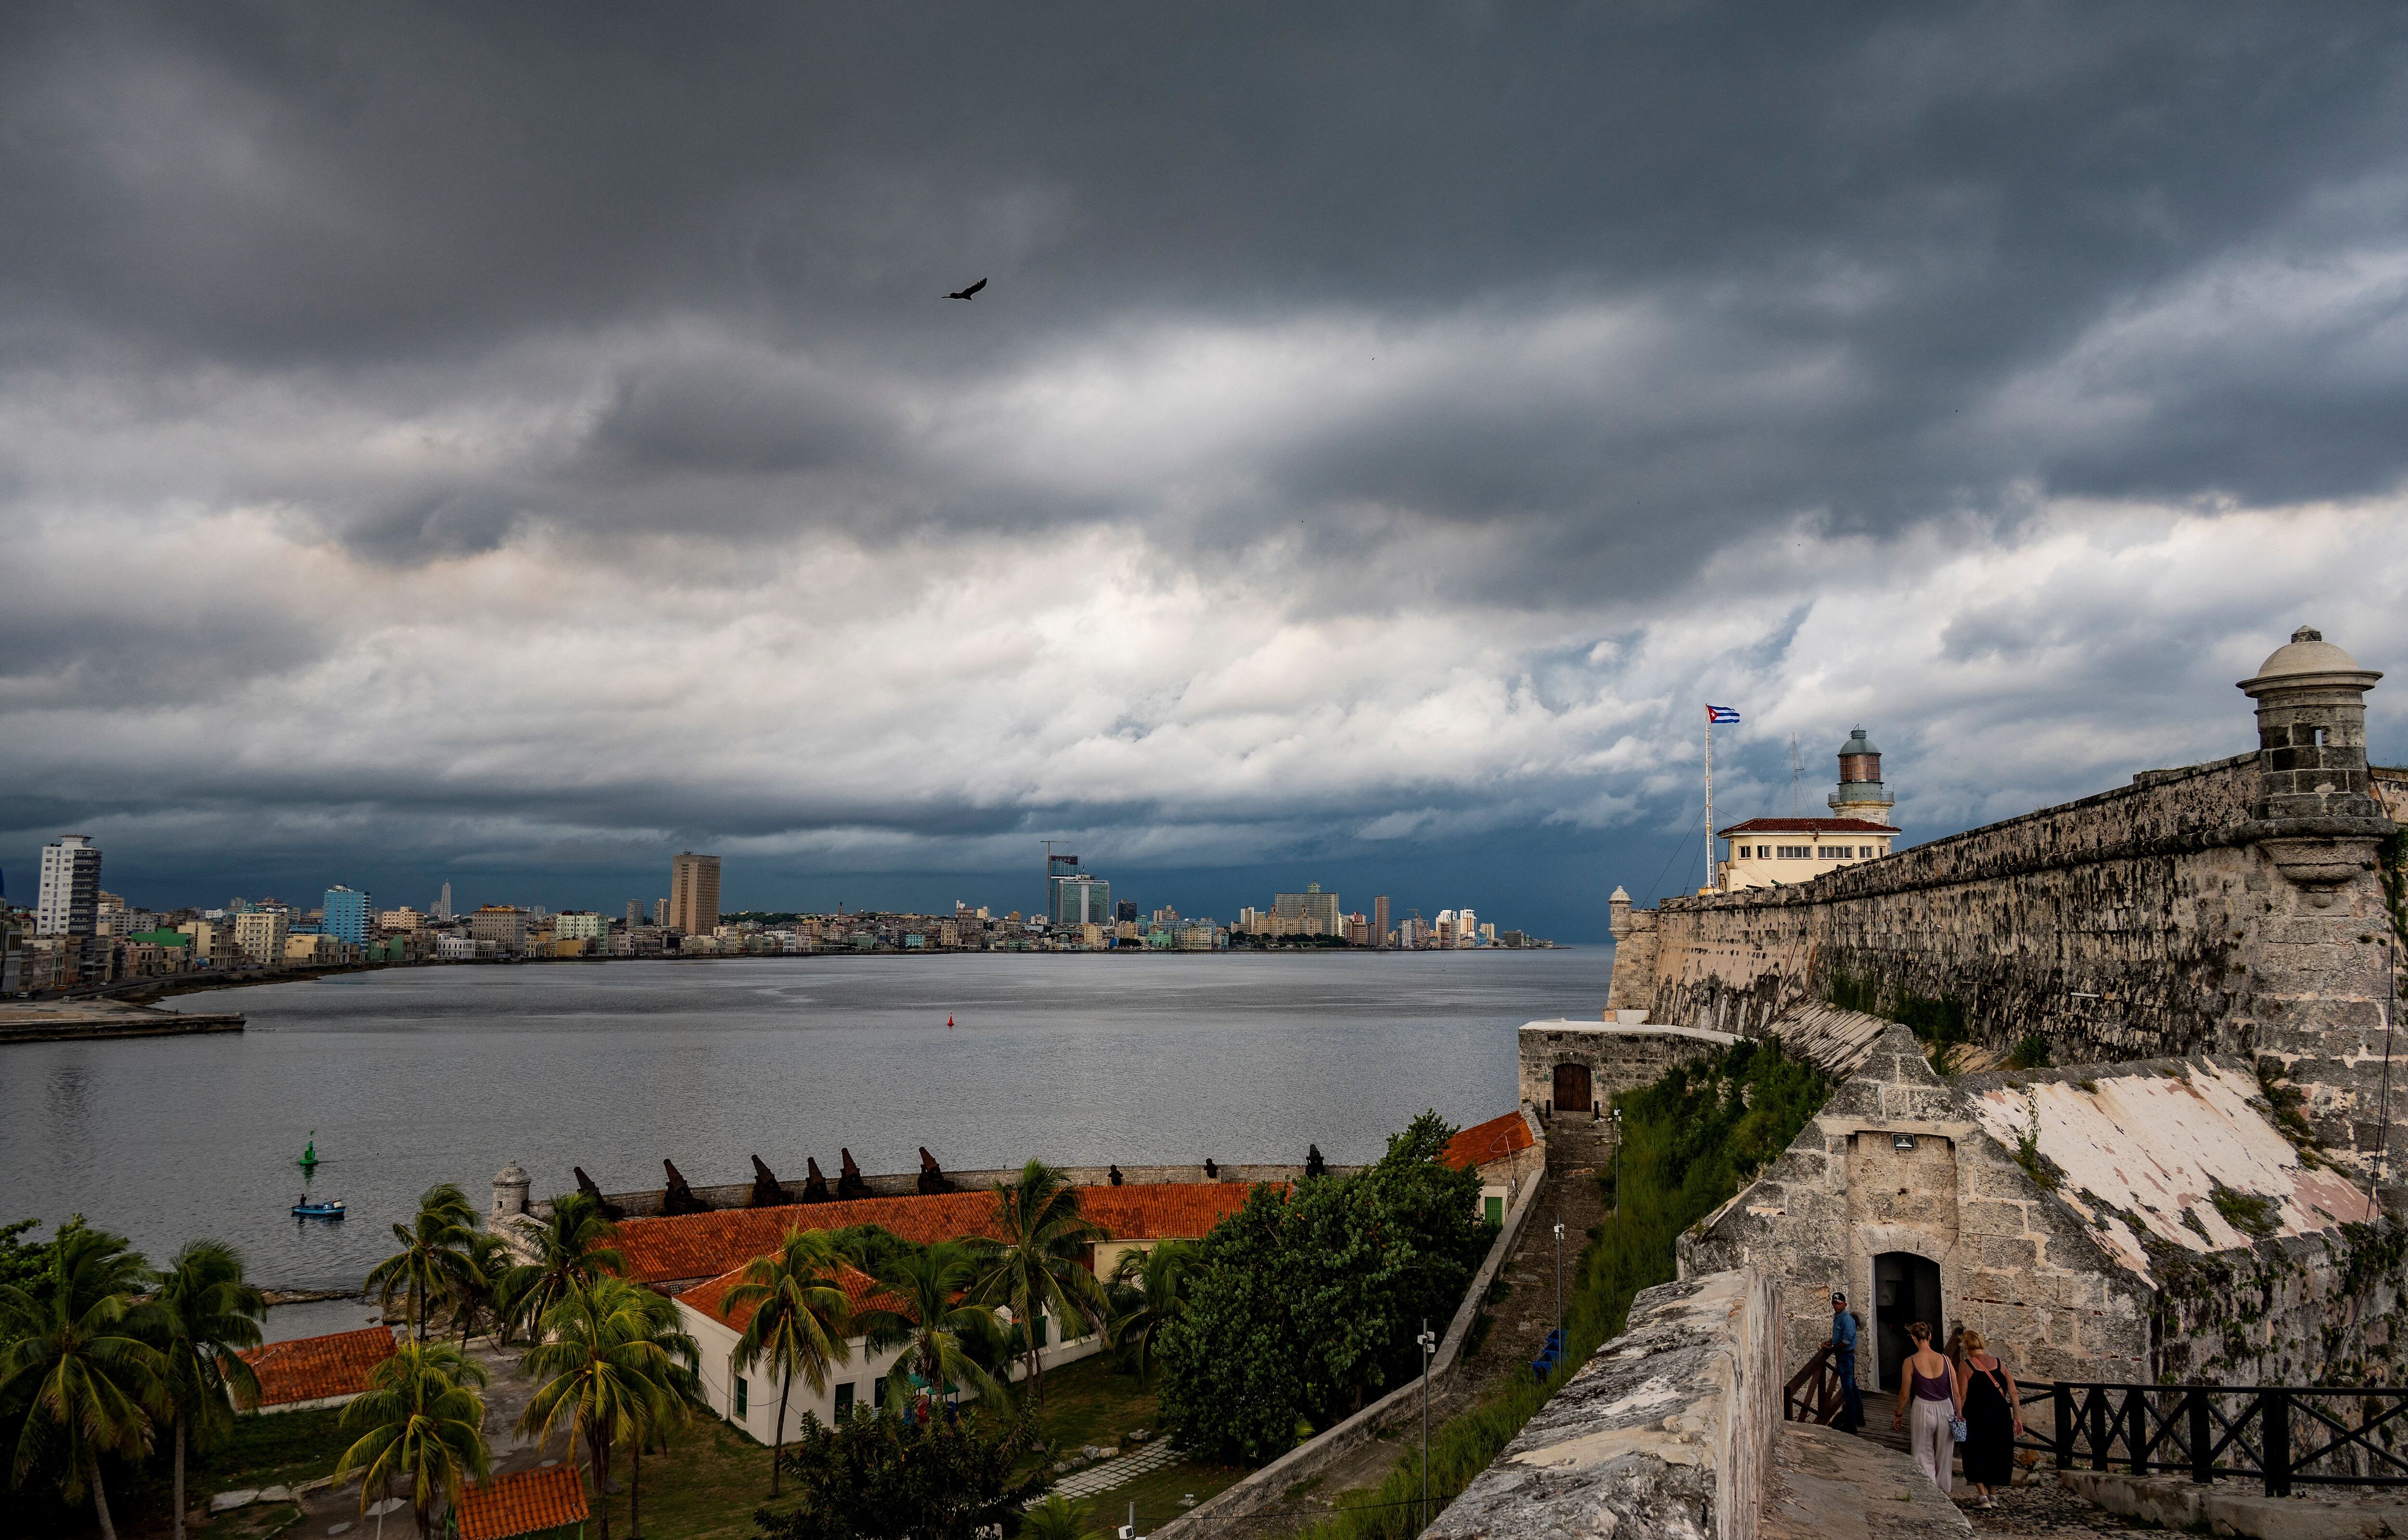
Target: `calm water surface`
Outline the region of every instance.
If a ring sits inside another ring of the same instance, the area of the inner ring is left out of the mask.
[[[456,1180],[482,1211],[494,1172],[514,1158],[533,1174],[537,1195],[571,1188],[580,1164],[608,1191],[660,1186],[665,1155],[695,1185],[748,1180],[756,1151],[784,1180],[800,1180],[809,1154],[833,1177],[842,1145],[870,1173],[915,1169],[921,1144],[949,1168],[1000,1167],[1036,1156],[1068,1163],[1300,1159],[1309,1142],[1340,1163],[1376,1158],[1385,1135],[1428,1106],[1463,1124],[1500,1114],[1517,1101],[1513,1029],[1534,1017],[1593,1017],[1604,1000],[1612,953],[1602,947],[1520,953],[1301,957],[981,955],[414,969],[184,996],[170,1006],[246,1014],[244,1034],[0,1048],[0,1190],[8,1216],[84,1215],[162,1259],[186,1238],[213,1234],[243,1248],[256,1280],[287,1287],[351,1286],[392,1246],[389,1226],[430,1183]],[[305,1187],[294,1161],[314,1129],[321,1163],[308,1191],[348,1201],[347,1221],[295,1224],[285,1212]],[[322,1327],[346,1325],[357,1306],[339,1305]]]

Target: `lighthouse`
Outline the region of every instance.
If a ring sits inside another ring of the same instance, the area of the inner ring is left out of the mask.
[[[1882,779],[1881,752],[1859,727],[1838,750],[1839,784],[1827,799],[1832,815],[1825,818],[1784,817],[1754,819],[1715,831],[1729,842],[1729,858],[1723,868],[1722,890],[1791,885],[1889,854],[1899,829],[1889,822],[1895,798]]]

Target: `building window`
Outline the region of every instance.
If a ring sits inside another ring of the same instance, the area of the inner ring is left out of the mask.
[[[1488,1195],[1484,1198],[1484,1217],[1488,1223],[1501,1225],[1504,1218],[1504,1198],[1498,1195]]]
[[[1824,846],[1818,848],[1816,854],[1819,859],[1841,859],[1849,858],[1852,854],[1852,847],[1841,846]]]
[[[1777,856],[1784,859],[1804,859],[1811,858],[1813,847],[1801,845],[1783,845],[1776,847]]]
[[[852,1412],[854,1405],[855,1392],[853,1384],[850,1381],[839,1383],[836,1388],[834,1408],[835,1417],[839,1422]]]
[[[738,1376],[735,1381],[734,1417],[740,1419],[746,1418],[749,1412],[749,1383],[743,1376]]]
[[[1858,858],[1870,858],[1874,854],[1874,847],[1869,845],[1856,847]]]

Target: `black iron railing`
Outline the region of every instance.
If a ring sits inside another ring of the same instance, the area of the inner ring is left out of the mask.
[[[2295,1486],[2408,1486],[2408,1386],[2329,1387],[2242,1387],[2039,1381],[2017,1385],[2026,1431],[2015,1446],[2047,1459],[2058,1469],[2182,1474],[2201,1484],[2220,1476],[2259,1479],[2269,1496],[2288,1496]],[[1784,1415],[1789,1420],[1828,1424],[1839,1415],[1842,1400],[1832,1350],[1826,1346],[1784,1386]]]
[[[2181,1473],[2202,1484],[2219,1475],[2260,1478],[2269,1496],[2288,1496],[2295,1485],[2408,1486],[2408,1453],[2392,1446],[2408,1442],[2408,1387],[2270,1387],[2152,1386],[2045,1381],[2020,1387],[2025,1406],[2048,1405],[2048,1427],[2043,1432],[2028,1411],[2023,1446],[2050,1457],[2057,1468]]]

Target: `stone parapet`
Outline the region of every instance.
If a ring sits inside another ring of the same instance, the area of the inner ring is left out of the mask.
[[[1693,1540],[1755,1540],[1772,1475],[1774,1441],[1780,1419],[1780,1294],[1760,1270],[1737,1270],[1646,1289],[1634,1300],[1625,1334],[1601,1347],[1528,1422],[1494,1462],[1442,1512],[1425,1534],[1439,1540],[1495,1540],[1531,1535],[1604,1538],[1621,1533]]]

